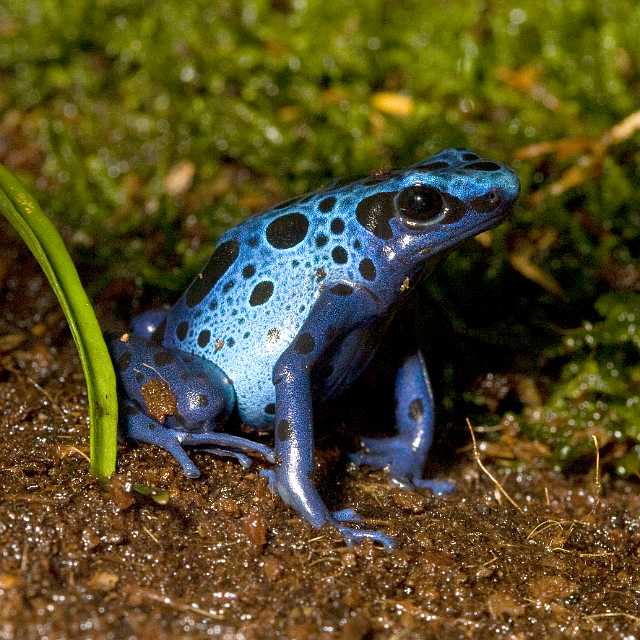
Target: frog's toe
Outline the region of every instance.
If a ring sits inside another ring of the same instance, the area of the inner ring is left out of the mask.
[[[395,548],[396,544],[393,538],[379,531],[373,530],[357,529],[337,524],[336,528],[342,535],[349,546],[360,543],[364,540],[371,540],[379,544],[389,550]]]
[[[201,476],[200,469],[193,463],[189,464],[189,462],[178,460],[182,469],[182,473],[191,480],[197,480]]]
[[[126,437],[134,441],[148,443],[162,448],[172,455],[179,464],[185,476],[193,479],[201,477],[200,471],[190,458],[182,446],[178,437],[172,430],[166,429],[161,425],[144,415],[134,402],[128,401],[125,404],[125,416],[124,425]]]
[[[169,441],[163,444],[157,443],[161,446],[173,456],[180,465],[184,474],[187,478],[194,479],[200,478],[201,472],[178,442]]]
[[[220,457],[228,457],[236,459],[244,469],[248,469],[252,466],[253,462],[251,458],[243,453],[219,448],[209,447],[204,447],[196,450],[210,453]]]
[[[270,463],[275,463],[275,454],[272,448],[260,443],[242,437],[215,431],[214,432],[196,433],[191,433],[187,434],[182,437],[182,444],[188,446],[195,446],[212,445],[215,447],[222,447],[226,450],[236,450],[245,454],[250,454],[255,455]]]
[[[259,475],[267,480],[270,491],[274,494],[278,494],[277,487],[277,479],[276,472],[271,469],[261,469]]]
[[[332,512],[332,517],[335,521],[340,522],[361,522],[363,519],[354,509],[350,508],[346,508],[344,509]]]
[[[387,469],[393,484],[407,490],[422,489],[428,489],[437,495],[442,495],[453,492],[455,485],[447,481],[431,480],[422,478],[423,457],[415,454],[407,443],[399,436],[387,438],[362,438],[363,451],[352,453],[349,458],[352,463],[358,466],[367,466],[373,469]]]

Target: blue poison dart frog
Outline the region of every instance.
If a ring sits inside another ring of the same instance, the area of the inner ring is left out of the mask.
[[[110,347],[124,392],[123,429],[127,438],[160,446],[173,455],[189,478],[201,474],[184,449],[191,448],[233,458],[247,468],[254,456],[266,463],[262,473],[275,493],[315,528],[330,524],[339,530],[349,544],[368,538],[390,548],[394,541],[382,532],[363,529],[360,516],[351,508],[331,513],[314,485],[314,410],[346,389],[368,365],[396,309],[440,258],[461,242],[502,222],[519,194],[519,178],[507,167],[462,149],[448,149],[403,171],[379,172],[350,184],[336,183],[323,190],[279,204],[229,230],[220,239],[208,263],[171,309],[148,311],[135,319],[130,333],[110,339]],[[395,388],[397,434],[391,437],[362,439],[362,450],[351,457],[356,464],[385,469],[396,483],[412,488],[427,488],[438,494],[452,490],[448,482],[422,479],[422,471],[433,437],[433,398],[422,354],[414,345],[398,363]],[[274,448],[222,430],[232,411],[253,432],[273,431]]]

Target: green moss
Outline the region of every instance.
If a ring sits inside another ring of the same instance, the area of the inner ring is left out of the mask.
[[[591,434],[596,435],[601,446],[614,443],[623,445],[613,448],[610,462],[615,463],[615,469],[620,475],[637,474],[640,470],[640,294],[607,294],[599,299],[596,306],[602,319],[594,323],[585,322],[581,328],[567,332],[555,355],[567,361],[562,370],[559,381],[544,408],[531,410],[527,416],[529,433],[553,446],[555,459],[561,465],[571,464],[587,453],[592,454]]]

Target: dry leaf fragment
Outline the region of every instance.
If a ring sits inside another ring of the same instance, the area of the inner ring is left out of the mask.
[[[414,100],[409,96],[397,93],[387,92],[379,92],[372,95],[371,102],[372,106],[379,111],[385,113],[399,117],[408,117],[414,112],[415,106]]]
[[[557,297],[563,297],[564,293],[558,282],[550,275],[545,272],[531,261],[531,255],[523,252],[518,254],[512,254],[509,259],[512,266],[519,272],[528,279],[538,284]]]
[[[517,603],[517,601],[509,594],[505,592],[494,592],[487,600],[487,604],[491,617],[494,619],[502,618],[504,616],[512,618],[516,618],[522,614],[524,610],[524,606]]]
[[[500,67],[497,71],[497,75],[499,79],[512,88],[528,95],[550,110],[557,111],[560,106],[560,100],[554,95],[542,84],[537,81],[543,70],[538,66],[526,65],[515,70],[504,67]]]
[[[593,145],[593,138],[583,137],[574,137],[564,138],[554,141],[548,141],[539,143],[535,143],[522,148],[516,152],[515,158],[521,160],[529,160],[541,157],[547,155],[553,155],[560,160],[566,159],[589,151]]]
[[[493,234],[490,230],[481,233],[475,236],[475,240],[484,247],[488,248],[492,245],[493,239]]]
[[[257,549],[261,549],[267,544],[267,528],[266,521],[259,514],[251,514],[243,519],[243,530],[252,545]]]
[[[152,378],[141,387],[141,394],[144,400],[147,414],[159,422],[164,423],[165,417],[174,415],[177,407],[177,399],[170,386],[167,382],[158,378]]]
[[[20,577],[16,575],[12,574],[4,573],[6,574],[0,574],[0,590],[7,590],[19,587],[22,581]]]
[[[541,576],[531,581],[529,585],[529,591],[532,597],[538,601],[547,601],[559,598],[564,598],[575,592],[577,588],[576,584],[559,575],[554,575],[550,576]]]
[[[623,142],[640,131],[640,110],[634,112],[606,131],[598,137],[590,138],[580,137],[563,139],[528,146],[521,149],[515,154],[517,159],[533,159],[543,155],[554,154],[558,159],[562,159],[580,154],[575,164],[562,173],[559,179],[542,189],[534,193],[531,197],[531,201],[534,205],[538,205],[549,195],[555,196],[560,195],[570,189],[580,185],[600,173],[609,147]]]
[[[253,194],[248,194],[240,197],[238,203],[241,207],[246,208],[254,212],[259,211],[267,207],[269,203],[269,198],[264,194],[255,193]]]
[[[0,353],[3,353],[12,351],[25,341],[27,337],[25,333],[14,333],[12,334],[7,334],[0,336]]]
[[[638,131],[640,130],[640,110],[631,114],[607,131],[601,138],[601,143],[606,146],[614,144],[618,144],[626,140]]]
[[[169,195],[174,196],[183,195],[191,186],[195,173],[195,166],[191,161],[185,160],[174,165],[166,176],[164,181],[165,189]]]
[[[116,585],[119,579],[118,575],[105,571],[96,571],[90,579],[88,583],[89,588],[101,591],[111,591]]]
[[[543,230],[537,237],[528,239],[519,243],[509,256],[509,260],[512,266],[526,278],[538,284],[557,297],[563,297],[564,293],[559,283],[550,275],[533,262],[535,255],[545,251],[551,247],[557,238],[557,232],[552,229],[548,228]]]

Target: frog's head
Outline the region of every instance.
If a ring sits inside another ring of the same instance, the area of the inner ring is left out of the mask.
[[[519,181],[514,172],[504,165],[480,157],[470,151],[461,149],[448,149],[403,171],[376,175],[369,179],[370,193],[359,202],[355,216],[366,229],[386,242],[385,252],[388,261],[398,261],[413,267],[498,224],[508,215],[519,193]]]

